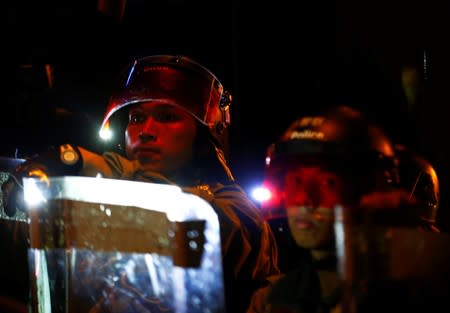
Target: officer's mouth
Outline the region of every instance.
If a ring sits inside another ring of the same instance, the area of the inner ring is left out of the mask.
[[[307,218],[302,217],[298,217],[294,219],[294,224],[298,230],[307,230],[311,229],[316,228],[316,223],[315,223],[311,220]]]
[[[161,151],[160,149],[152,148],[137,148],[139,149],[135,149],[134,154],[138,160],[152,160],[159,159],[161,155]]]

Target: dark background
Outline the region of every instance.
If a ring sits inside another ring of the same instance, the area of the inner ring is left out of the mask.
[[[175,53],[189,55],[210,69],[233,95],[230,141],[230,162],[236,178],[248,189],[261,180],[266,147],[299,115],[330,103],[346,103],[363,111],[372,119],[381,124],[394,141],[406,144],[427,157],[435,166],[440,178],[442,201],[438,220],[443,230],[449,229],[450,213],[448,209],[449,168],[447,162],[449,151],[447,140],[449,132],[449,50],[446,46],[450,24],[444,4],[421,0],[414,4],[409,1],[362,1],[350,0],[297,2],[285,1],[139,0],[76,1],[11,1],[2,5],[2,104],[0,108],[2,137],[0,155],[10,157],[26,157],[49,145],[65,142],[72,142],[96,149],[99,145],[97,134],[114,77],[132,58],[155,53]],[[415,96],[409,99],[401,74],[408,69],[417,74],[417,84],[409,88]],[[52,76],[46,74],[46,68],[52,68]]]

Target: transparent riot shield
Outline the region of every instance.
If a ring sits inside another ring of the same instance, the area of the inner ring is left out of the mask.
[[[380,210],[381,214],[377,213],[377,221],[372,215],[362,214],[362,210],[353,210],[339,206],[335,210],[335,231],[338,272],[343,282],[342,299],[342,311],[346,313],[369,313],[382,312],[386,313],[409,312],[436,312],[448,309],[448,296],[450,292],[450,234],[424,231],[417,228],[392,221],[394,216],[398,222],[403,215],[396,216],[388,211]]]
[[[89,313],[108,312],[138,313],[179,312],[187,313],[208,312],[225,312],[219,225],[217,215],[209,204],[197,196],[186,193],[174,186],[112,179],[84,177],[55,177],[46,182],[31,178],[24,179],[24,196],[28,207],[30,236],[30,246],[28,257],[30,267],[32,308],[32,313],[63,312],[85,312]]]

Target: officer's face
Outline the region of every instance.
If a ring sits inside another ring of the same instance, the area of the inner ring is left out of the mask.
[[[126,141],[126,151],[129,158],[138,160],[143,164],[146,169],[160,173],[169,176],[179,169],[186,165],[192,158],[194,141],[197,133],[197,128],[195,119],[187,112],[181,108],[163,103],[154,102],[138,103],[130,108],[128,125],[127,125],[125,137]]]
[[[289,227],[292,234],[297,244],[305,248],[312,249],[317,249],[329,247],[334,243],[334,207],[338,204],[344,204],[344,182],[335,173],[316,166],[311,166],[307,165],[293,170],[288,171],[285,177],[285,202]]]

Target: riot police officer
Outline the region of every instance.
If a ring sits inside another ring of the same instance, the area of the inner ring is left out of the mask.
[[[21,176],[72,175],[102,176],[107,178],[126,179],[179,185],[186,191],[202,197],[216,210],[220,222],[226,307],[228,312],[245,312],[251,295],[267,275],[278,272],[276,261],[276,246],[271,232],[266,222],[262,220],[254,204],[234,179],[226,161],[227,129],[230,122],[229,110],[232,99],[215,75],[203,66],[186,56],[168,55],[146,56],[133,61],[123,72],[111,97],[101,128],[102,135],[112,130],[119,146],[100,155],[86,149],[68,144],[60,146],[20,165],[13,174],[16,178],[5,185],[5,195],[14,193]],[[9,205],[14,205],[12,198]]]

